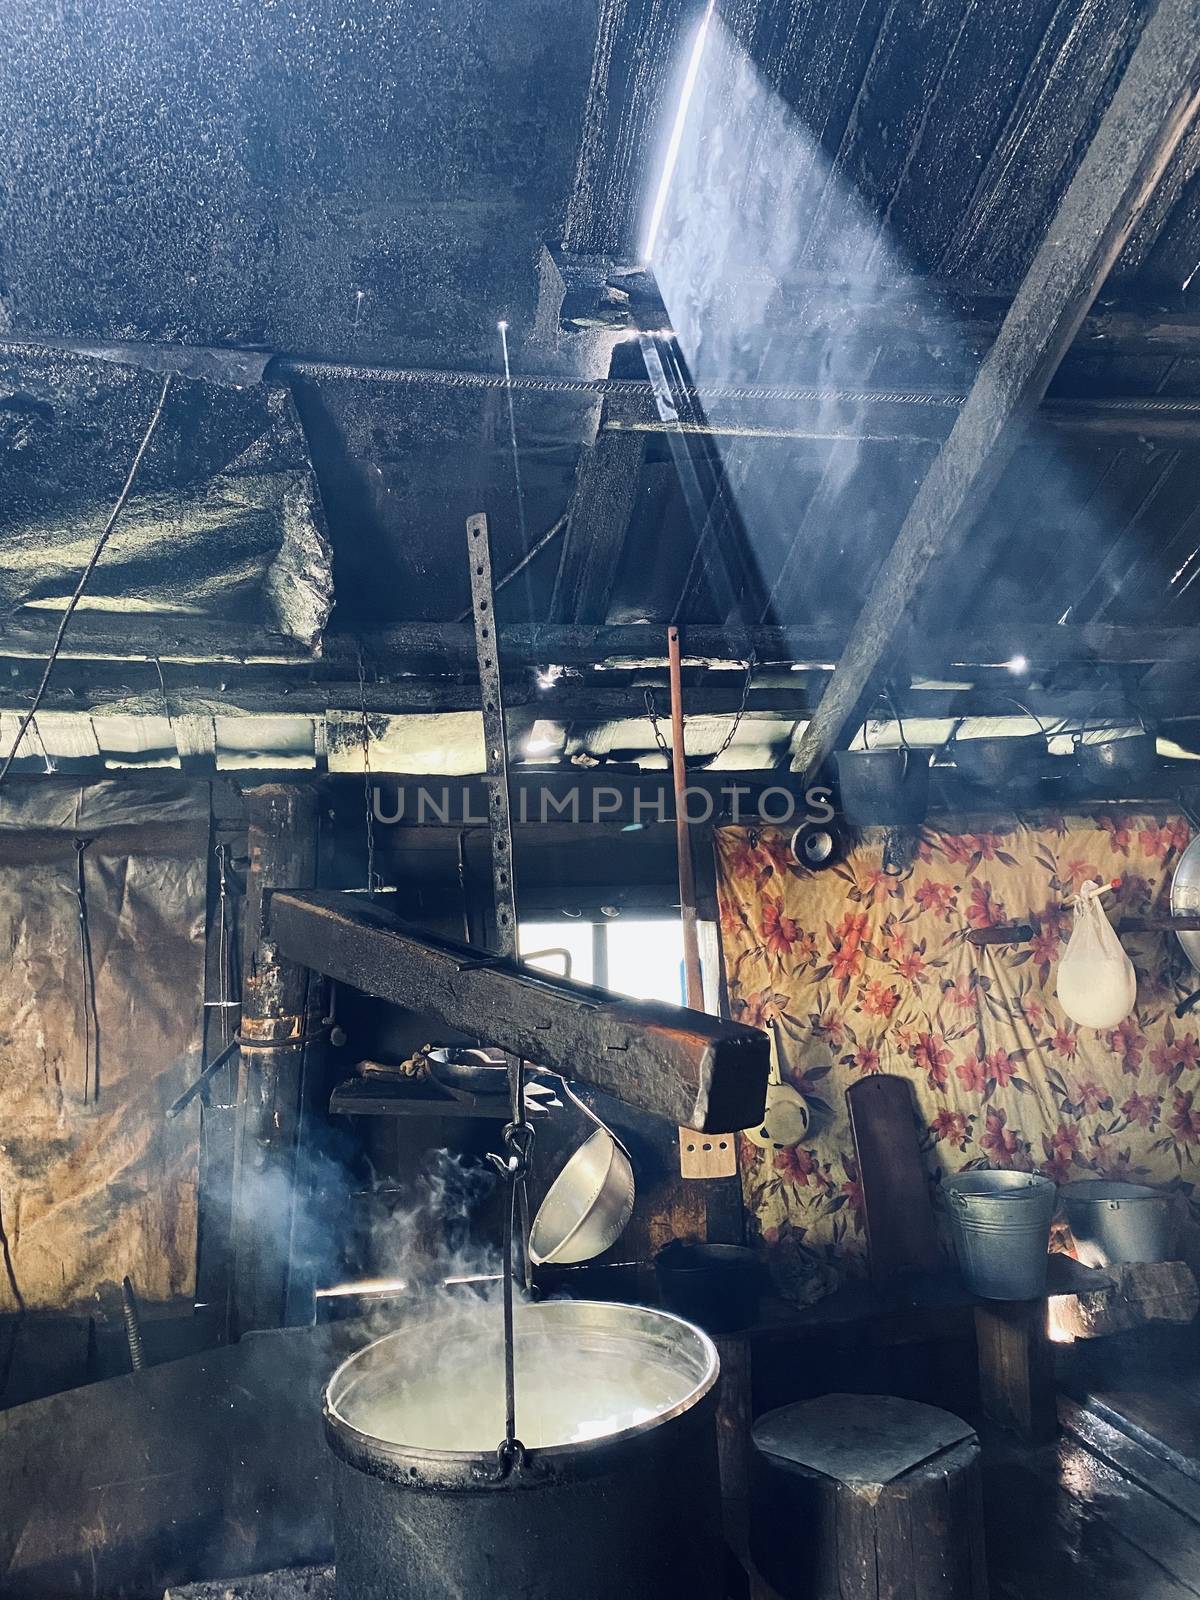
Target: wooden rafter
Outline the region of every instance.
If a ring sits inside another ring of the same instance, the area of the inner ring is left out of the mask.
[[[950,434],[921,485],[898,536],[869,593],[837,667],[795,753],[793,767],[808,774],[825,759],[891,645],[933,558],[951,556],[962,542],[974,513],[1003,471],[1056,370],[1196,112],[1200,90],[1200,11],[1195,0],[1159,0],[1095,135],[1058,208]]]
[[[637,433],[612,431],[603,427],[608,404],[601,408],[601,425],[594,445],[584,447],[580,457],[551,605],[551,617],[558,622],[603,623],[607,617],[613,587],[637,497],[645,447],[645,437]]]

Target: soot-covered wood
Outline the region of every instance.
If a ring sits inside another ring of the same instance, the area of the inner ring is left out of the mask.
[[[408,928],[372,897],[337,893],[276,893],[270,904],[271,939],[284,955],[375,996],[422,1013],[437,1022],[604,1091],[634,1107],[706,1133],[732,1132],[762,1118],[770,1048],[766,1033],[697,1012],[652,1002],[628,1000],[600,989],[526,969],[477,949]]]

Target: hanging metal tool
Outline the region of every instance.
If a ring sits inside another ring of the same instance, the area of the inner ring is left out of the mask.
[[[506,724],[501,686],[499,640],[495,617],[489,533],[486,515],[478,512],[466,521],[472,604],[480,679],[498,955],[515,961],[519,952],[515,895]],[[518,1267],[527,1291],[532,1287],[527,1184],[534,1131],[525,1114],[524,1063],[518,1056],[509,1056],[510,1120],[504,1130],[504,1154],[489,1157],[508,1185],[504,1217],[504,1268],[502,1279],[504,1325],[505,1437],[497,1449],[501,1472],[506,1474],[524,1463],[525,1449],[516,1432],[513,1283],[518,1214],[520,1251]]]
[[[686,1004],[694,1010],[704,1011],[703,980],[699,949],[694,871],[687,813],[687,782],[681,678],[681,654],[679,629],[673,626],[668,629],[668,654],[672,733],[671,756],[674,795],[677,855],[683,940]],[[679,1134],[681,1175],[686,1178],[713,1178],[734,1176],[737,1172],[736,1140],[733,1135],[711,1135],[680,1127]]]

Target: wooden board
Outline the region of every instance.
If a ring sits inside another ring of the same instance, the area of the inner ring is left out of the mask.
[[[728,1133],[750,1125],[763,1116],[770,1047],[765,1032],[683,1008],[622,998],[607,991],[556,977],[408,927],[371,897],[341,893],[277,894],[271,900],[271,932],[283,954],[373,995],[422,1013],[436,1022],[610,1094],[632,1106],[705,1133]]]

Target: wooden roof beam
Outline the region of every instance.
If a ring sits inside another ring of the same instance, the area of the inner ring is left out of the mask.
[[[1160,0],[1145,27],[1110,104],[1060,204],[950,434],[921,485],[894,544],[878,574],[826,690],[793,755],[793,769],[810,774],[824,761],[888,652],[933,559],[951,557],[961,545],[976,510],[1008,463],[1063,357],[1197,111],[1200,88],[1200,14],[1196,0]]]
[[[130,686],[121,693],[154,693],[158,681],[153,662],[177,664],[166,676],[167,687],[214,682],[294,684],[302,698],[326,678],[354,686],[354,704],[358,703],[356,672],[359,651],[375,675],[420,685],[454,674],[474,678],[473,636],[469,623],[411,622],[360,635],[328,635],[319,658],[299,653],[294,641],[272,640],[251,625],[186,619],[76,614],[50,686]],[[898,652],[910,670],[952,676],[957,667],[1001,668],[1020,655],[1032,671],[1058,665],[1200,663],[1200,630],[1188,627],[1032,623],[1015,618],[965,631],[917,634],[906,639]],[[507,666],[666,666],[666,623],[509,625],[500,630],[500,647]],[[702,666],[745,661],[752,655],[759,664],[832,669],[841,656],[847,630],[836,626],[742,626],[695,624],[683,628],[683,663]],[[0,621],[0,661],[9,663],[10,688],[21,693],[33,679],[31,663],[43,662],[52,642],[54,617],[41,622],[19,617]],[[119,669],[141,662],[150,668],[136,681]],[[208,669],[228,667],[214,679]]]

